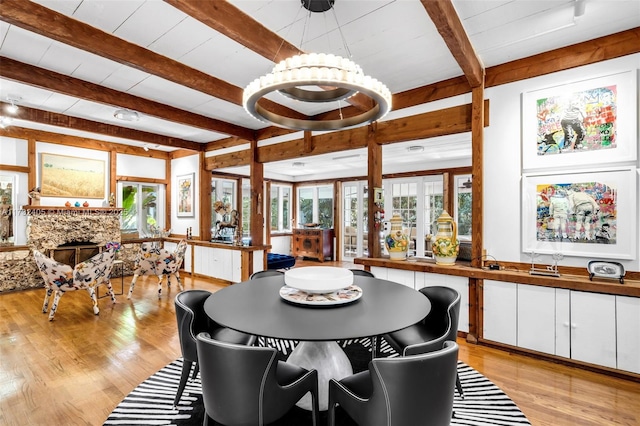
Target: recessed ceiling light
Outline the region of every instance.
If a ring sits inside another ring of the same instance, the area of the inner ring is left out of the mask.
[[[359,158],[360,156],[360,154],[350,154],[348,155],[340,156],[336,157],[333,157],[332,160],[342,160],[355,158]]]
[[[409,146],[407,149],[407,151],[416,153],[418,152],[422,152],[424,151],[424,147],[422,146]]]
[[[301,162],[294,162],[292,165],[292,167],[297,168],[303,168],[305,165],[305,163]]]
[[[114,117],[121,120],[133,122],[134,121],[138,121],[140,117],[138,113],[137,112],[125,109],[119,109],[114,112]]]

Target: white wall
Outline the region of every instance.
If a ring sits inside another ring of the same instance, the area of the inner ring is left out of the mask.
[[[196,154],[191,156],[174,159],[171,163],[171,206],[171,229],[173,233],[186,235],[187,228],[192,227],[192,236],[196,237],[200,235],[199,220],[199,209],[200,211],[199,200],[200,189],[199,182],[199,155]],[[178,202],[177,198],[179,193],[177,183],[177,176],[184,175],[194,173],[194,194],[197,194],[194,198],[194,215],[191,217],[177,217],[177,208]]]
[[[502,261],[530,262],[530,256],[522,252],[521,239],[521,159],[522,151],[521,118],[521,94],[526,92],[573,81],[578,81],[633,69],[637,71],[640,67],[640,53],[621,58],[540,77],[487,89],[485,95],[490,101],[490,126],[484,129],[484,190],[483,194],[484,218],[484,245],[488,254]],[[590,259],[565,256],[559,265],[585,267]],[[621,261],[626,269],[639,271],[640,265],[637,254],[634,260]],[[554,263],[550,255],[541,255],[536,262],[547,264]],[[637,228],[635,236],[636,246],[640,240],[640,224],[636,223]],[[638,126],[638,116],[633,122]],[[638,161],[630,163],[638,167]],[[639,96],[636,92],[636,104]],[[638,193],[635,202],[640,198]]]
[[[166,179],[166,165],[164,159],[146,157],[124,154],[117,154],[116,175],[142,177],[154,179]]]

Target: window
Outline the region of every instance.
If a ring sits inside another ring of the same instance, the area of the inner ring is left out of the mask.
[[[302,187],[298,188],[298,224],[316,223],[323,228],[333,228],[333,185]]]
[[[271,187],[271,232],[282,232],[291,230],[291,213],[290,208],[292,187],[288,186],[272,184]]]
[[[457,224],[458,238],[461,240],[471,240],[472,224],[472,204],[471,175],[467,174],[468,175],[455,175],[455,200],[454,213],[453,217]]]
[[[137,234],[142,237],[150,237],[159,235],[159,232],[164,229],[164,216],[161,211],[164,204],[164,196],[165,190],[164,185],[127,182],[118,182],[120,201],[123,210],[121,224],[122,233]]]
[[[212,178],[211,200],[212,206],[211,211],[212,237],[231,241],[233,236],[233,231],[228,228],[222,230],[225,235],[218,235],[216,222],[229,222],[231,219],[231,211],[236,209],[236,180],[214,178]],[[217,209],[218,204],[221,208]]]
[[[344,260],[348,259],[368,255],[368,199],[367,182],[366,181],[354,182],[344,183],[342,187],[343,197],[343,232],[342,251]]]

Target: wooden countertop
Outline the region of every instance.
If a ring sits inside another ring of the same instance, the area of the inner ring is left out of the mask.
[[[436,265],[435,261],[430,259],[415,258],[402,261],[392,260],[388,258],[356,258],[353,263],[363,265],[442,274],[479,279],[488,279],[500,281],[534,285],[549,287],[608,294],[640,297],[640,280],[624,278],[624,285],[615,280],[594,277],[591,281],[585,269],[585,275],[569,274],[561,273],[560,277],[555,277],[535,275],[531,275],[526,271],[509,267],[499,270],[490,270],[486,268],[471,267],[469,262],[457,262],[452,266]]]

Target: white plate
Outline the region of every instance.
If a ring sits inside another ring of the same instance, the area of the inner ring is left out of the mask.
[[[354,302],[362,297],[362,289],[356,285],[352,285],[346,288],[330,293],[318,294],[308,293],[285,285],[279,289],[280,297],[286,301],[297,304],[313,306],[329,306],[340,305]]]
[[[353,282],[353,272],[344,268],[324,266],[312,266],[306,267],[295,268],[285,271],[284,281],[287,286],[304,291],[308,293],[330,293],[350,286]]]

